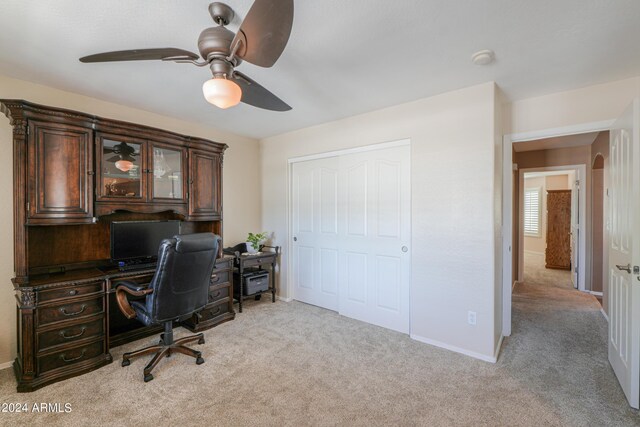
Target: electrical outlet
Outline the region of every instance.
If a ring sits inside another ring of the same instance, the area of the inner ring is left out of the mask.
[[[476,325],[476,312],[472,311],[468,311],[468,324],[472,325]]]

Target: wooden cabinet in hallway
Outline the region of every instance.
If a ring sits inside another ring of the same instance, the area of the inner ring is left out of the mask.
[[[570,240],[571,234],[571,190],[549,190],[547,193],[547,244],[545,252],[545,268],[564,269],[571,270],[571,244]]]

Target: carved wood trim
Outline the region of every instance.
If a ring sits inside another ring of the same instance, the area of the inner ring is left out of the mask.
[[[216,142],[202,138],[184,135],[154,127],[116,120],[70,110],[36,104],[22,100],[10,99],[0,99],[0,111],[11,119],[16,120],[23,115],[27,119],[44,115],[47,120],[69,123],[74,123],[80,126],[92,128],[97,131],[116,133],[134,133],[139,136],[161,142],[165,140],[181,141],[186,146],[222,153],[229,147],[225,144]]]

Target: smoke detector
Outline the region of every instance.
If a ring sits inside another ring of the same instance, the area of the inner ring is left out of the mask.
[[[482,50],[474,53],[471,57],[472,62],[476,65],[487,65],[493,62],[495,58],[494,52],[490,50]]]

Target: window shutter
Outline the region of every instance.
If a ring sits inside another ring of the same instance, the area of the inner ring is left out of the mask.
[[[525,235],[536,236],[540,237],[541,229],[541,188],[526,188],[524,196],[524,229]]]

